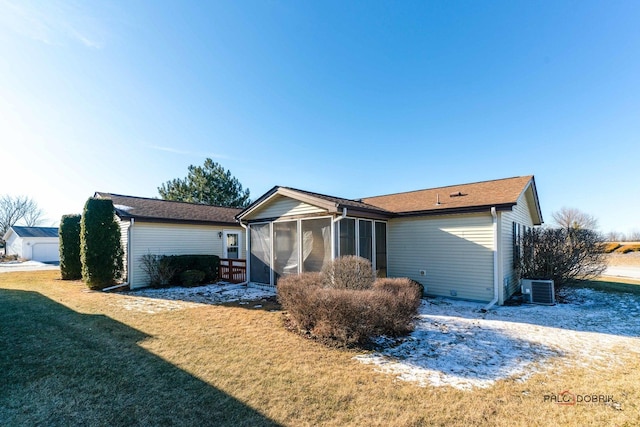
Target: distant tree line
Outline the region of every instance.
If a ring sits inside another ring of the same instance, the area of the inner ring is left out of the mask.
[[[605,236],[605,240],[609,242],[636,242],[640,241],[640,231],[636,230],[626,234],[621,232],[615,231],[608,232]]]

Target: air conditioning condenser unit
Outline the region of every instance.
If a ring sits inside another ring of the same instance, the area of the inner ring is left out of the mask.
[[[521,279],[521,291],[525,302],[536,304],[549,305],[555,305],[554,281],[551,280]]]

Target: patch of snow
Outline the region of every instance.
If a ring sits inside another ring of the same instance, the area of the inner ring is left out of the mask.
[[[230,302],[237,302],[243,305],[247,305],[252,301],[258,301],[275,296],[274,290],[269,290],[250,288],[243,285],[220,283],[188,288],[182,287],[173,287],[157,289],[145,289],[127,292],[119,302],[125,309],[143,312],[151,314],[194,307],[204,304],[218,304]],[[255,308],[263,307],[256,304]]]
[[[498,380],[510,378],[523,381],[534,373],[567,366],[586,366],[596,369],[606,369],[609,365],[618,363],[612,348],[619,346],[627,353],[640,353],[640,297],[636,295],[607,293],[589,289],[574,289],[565,298],[566,303],[553,306],[526,305],[496,307],[487,313],[480,311],[484,304],[444,299],[434,299],[422,303],[414,333],[402,340],[382,340],[377,343],[384,348],[379,352],[356,356],[362,363],[375,365],[377,370],[396,375],[399,380],[414,382],[421,386],[450,386],[465,390],[489,387]]]
[[[11,261],[0,263],[0,273],[8,272],[25,271],[54,270],[60,267],[56,264],[49,264],[33,260],[29,260],[27,261]]]
[[[121,211],[128,212],[134,209],[135,208],[126,205],[114,204],[114,208]]]

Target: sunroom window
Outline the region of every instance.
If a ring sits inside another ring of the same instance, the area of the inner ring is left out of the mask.
[[[387,248],[386,231],[387,225],[383,222],[375,222],[375,232],[376,262],[375,266],[378,277],[387,277]]]
[[[339,247],[339,256],[356,255],[356,232],[355,226],[356,220],[351,218],[343,218],[339,223],[340,232]]]
[[[302,236],[302,254],[303,258],[302,267],[302,272],[314,272],[321,271],[322,267],[331,260],[331,218],[320,218],[320,219],[301,220]]]
[[[275,280],[276,284],[279,277],[285,275],[298,274],[298,236],[297,221],[287,221],[285,222],[277,222],[273,223],[274,242],[274,264]]]
[[[266,284],[270,284],[271,244],[271,235],[270,224],[267,223],[263,224],[251,224],[250,229],[250,280],[255,283]]]
[[[372,252],[372,221],[364,220],[359,220],[359,255],[360,257],[368,259],[369,261],[373,261]]]

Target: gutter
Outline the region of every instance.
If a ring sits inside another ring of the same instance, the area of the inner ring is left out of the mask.
[[[487,311],[497,303],[499,299],[499,291],[498,268],[498,227],[497,214],[495,206],[491,208],[493,232],[494,247],[493,254],[493,264],[494,286],[494,297],[481,311]]]

